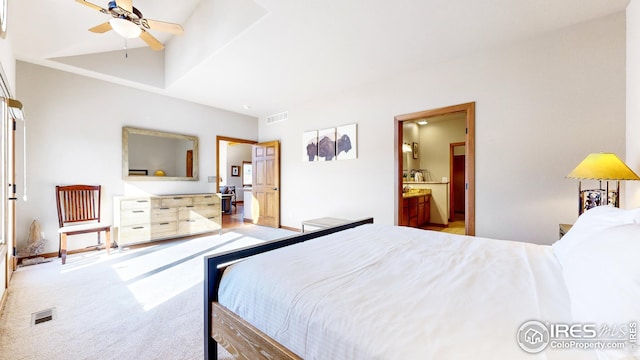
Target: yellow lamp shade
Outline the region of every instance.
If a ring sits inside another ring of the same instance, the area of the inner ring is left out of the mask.
[[[164,176],[166,175],[164,171],[162,170],[156,170],[154,174],[156,176]]]
[[[640,177],[635,173],[621,160],[614,153],[591,153],[581,163],[566,176],[567,178],[574,179],[607,180],[640,180]]]

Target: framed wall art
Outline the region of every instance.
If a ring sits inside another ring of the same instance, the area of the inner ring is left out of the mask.
[[[318,155],[319,161],[330,161],[335,159],[336,151],[335,141],[336,139],[336,128],[330,128],[326,129],[318,130]]]
[[[311,131],[307,131],[303,133],[302,146],[302,160],[305,162],[312,162],[318,160],[318,130],[313,130]]]
[[[338,160],[353,159],[357,159],[357,124],[351,124],[347,125],[336,127],[336,156]]]

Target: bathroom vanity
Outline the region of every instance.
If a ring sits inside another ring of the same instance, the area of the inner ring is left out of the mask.
[[[449,198],[449,182],[444,182],[428,181],[424,182],[404,181],[402,186],[411,188],[411,191],[430,190],[429,206],[430,210],[429,223],[443,225],[448,225],[449,221],[449,213],[450,209]],[[403,203],[405,197],[403,195]]]

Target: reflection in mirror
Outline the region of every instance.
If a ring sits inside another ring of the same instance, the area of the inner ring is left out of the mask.
[[[123,127],[123,152],[123,179],[128,180],[198,180],[198,140],[197,136],[192,136],[128,127]]]

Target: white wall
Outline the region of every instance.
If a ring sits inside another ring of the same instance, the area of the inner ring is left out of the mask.
[[[631,169],[640,175],[640,60],[640,4],[636,1],[631,1],[626,10],[627,37],[626,80],[626,158],[623,159]],[[629,181],[624,184],[625,187],[622,199],[624,207],[628,208],[640,206],[640,181]]]
[[[450,177],[450,144],[453,143],[465,142],[465,138],[466,118],[451,119],[430,123],[420,127],[420,168],[428,170],[433,181],[441,181],[442,177]]]
[[[7,34],[5,39],[0,38],[0,63],[4,72],[7,77],[6,79],[11,90],[14,95],[16,90],[15,81],[16,63],[15,58],[11,46],[11,40],[10,33]]]
[[[250,139],[257,139],[257,120],[251,117],[141,91],[85,77],[22,62],[17,63],[17,94],[25,107],[28,118],[27,141],[27,175],[30,200],[18,202],[18,250],[26,244],[29,225],[34,218],[39,221],[48,241],[44,252],[58,252],[57,219],[54,188],[57,184],[103,184],[103,218],[110,222],[113,216],[112,199],[114,195],[195,193],[215,191],[215,185],[207,182],[207,176],[216,176],[216,135]],[[139,181],[123,182],[121,171],[121,126],[130,126],[199,136],[199,181]],[[69,241],[69,249],[83,247],[84,243],[76,238]],[[85,240],[90,244],[96,241],[94,235]]]
[[[377,223],[394,223],[394,115],[476,101],[476,234],[484,236],[550,244],[557,239],[558,224],[574,222],[577,216],[577,183],[564,177],[589,153],[599,151],[625,153],[625,14],[616,14],[538,36],[529,40],[427,67],[419,72],[406,74],[346,91],[338,91],[322,99],[289,107],[289,120],[267,126],[264,117],[259,120],[259,141],[281,140],[281,213],[283,226],[299,227],[302,220],[322,216],[350,218],[374,217]],[[300,148],[302,131],[358,122],[358,160],[308,163],[301,161]]]

